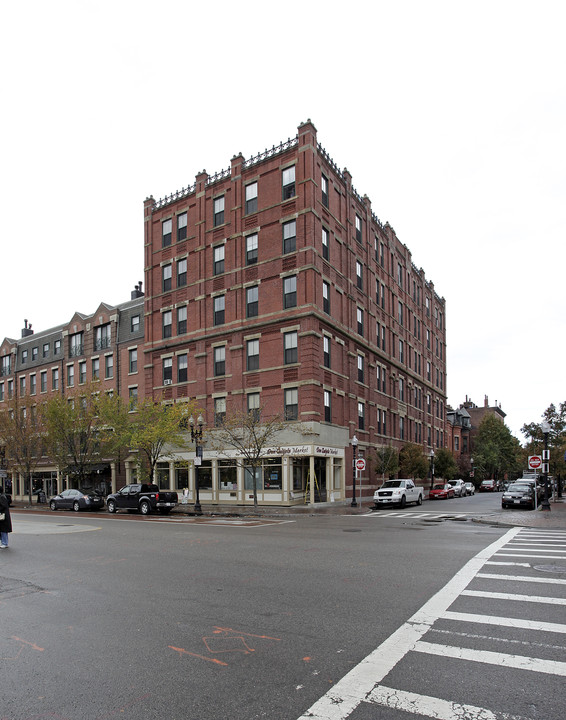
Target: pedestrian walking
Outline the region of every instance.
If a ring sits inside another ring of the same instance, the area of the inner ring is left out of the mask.
[[[12,527],[8,499],[4,493],[0,493],[0,549],[4,549],[8,548],[8,533],[12,532]]]

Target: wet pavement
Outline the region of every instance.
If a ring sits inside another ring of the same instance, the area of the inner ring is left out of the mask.
[[[352,508],[351,501],[326,503],[319,503],[315,505],[298,505],[290,507],[268,506],[258,506],[256,513],[251,507],[233,506],[202,505],[202,516],[210,518],[216,517],[237,518],[284,518],[332,515],[356,515],[379,511],[374,509],[373,501],[369,499]],[[566,497],[550,500],[550,511],[538,509],[533,511],[525,510],[504,510],[500,508],[484,514],[472,514],[470,519],[474,522],[504,527],[523,527],[566,530]],[[11,509],[16,512],[21,511],[37,511],[50,512],[47,504],[34,504],[30,506],[28,501],[14,501]],[[196,516],[193,503],[181,503],[172,511],[171,516]],[[429,510],[427,500],[421,508],[405,508],[409,511]]]

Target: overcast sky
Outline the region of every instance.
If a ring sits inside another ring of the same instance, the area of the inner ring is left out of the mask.
[[[373,212],[390,223],[447,304],[448,403],[457,408],[467,396],[478,405],[500,403],[510,429],[518,438],[524,422],[538,421],[546,406],[566,400],[564,297],[566,221],[566,3],[552,0],[470,2],[423,0],[240,2],[40,0],[0,1],[0,52],[2,91],[0,181],[2,263],[0,337],[18,338],[26,318],[36,333],[70,320],[74,312],[93,313],[101,301],[115,305],[128,299],[135,284],[143,278],[143,198],[159,198],[189,184],[202,168],[212,173],[229,167],[231,157],[241,151],[246,158],[295,135],[299,124],[310,117],[318,131],[318,140],[339,166],[350,170],[356,190],[371,199]]]

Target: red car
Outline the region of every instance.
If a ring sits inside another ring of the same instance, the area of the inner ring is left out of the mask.
[[[481,484],[479,489],[481,493],[482,492],[488,491],[489,492],[494,492],[498,490],[497,484],[495,480],[491,479],[489,480],[484,480]]]
[[[434,484],[433,488],[429,492],[429,499],[447,499],[451,497],[455,497],[455,492],[453,486],[447,483]]]

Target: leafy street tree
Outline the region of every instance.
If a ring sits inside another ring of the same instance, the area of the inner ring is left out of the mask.
[[[496,479],[503,478],[506,474],[517,475],[521,468],[521,450],[519,441],[511,433],[507,426],[493,415],[486,415],[481,422],[478,430],[478,434],[474,441],[474,467],[481,479],[492,478]]]
[[[0,446],[4,451],[7,467],[20,473],[24,478],[29,491],[29,501],[31,505],[33,492],[32,481],[32,476],[41,461],[44,450],[44,431],[43,416],[36,400],[26,396],[22,397],[14,396],[5,403],[0,415]]]
[[[196,409],[193,402],[169,404],[148,398],[136,403],[133,413],[121,399],[114,406],[110,424],[117,429],[115,443],[116,447],[126,446],[132,451],[138,451],[140,458],[140,479],[147,481],[152,479],[159,459],[174,457],[176,450],[188,448],[191,442],[190,436],[187,432],[188,418]],[[127,415],[129,423],[123,418]]]
[[[435,454],[434,459],[435,475],[446,480],[454,479],[459,473],[458,465],[452,452],[446,448],[438,448]]]
[[[384,482],[386,475],[389,476],[396,474],[399,469],[399,454],[398,450],[390,445],[377,448],[375,454],[372,458],[372,463],[376,474],[381,476],[382,482]]]
[[[100,386],[96,381],[67,391],[66,395],[54,395],[47,400],[44,409],[44,418],[46,434],[45,439],[48,454],[62,472],[76,478],[76,484],[80,487],[85,487],[94,465],[113,456],[113,443],[114,437],[110,432],[107,420],[111,406],[114,401],[110,396],[99,392]]]
[[[211,444],[218,453],[226,456],[234,451],[235,457],[233,461],[251,476],[253,490],[254,510],[257,510],[257,486],[263,458],[273,453],[273,448],[277,446],[278,435],[285,430],[301,431],[300,427],[286,422],[278,415],[267,416],[263,408],[248,410],[235,410],[225,416],[219,427],[215,429]]]
[[[565,453],[566,449],[566,402],[561,402],[557,408],[553,403],[544,411],[541,423],[529,423],[522,426],[521,431],[528,439],[525,448],[524,467],[526,467],[527,457],[531,455],[540,455],[544,447],[544,434],[542,430],[542,421],[548,422],[550,429],[548,440],[548,445],[550,452],[550,464],[551,474],[563,478],[566,473]]]
[[[399,471],[402,477],[415,479],[419,478],[423,479],[427,477],[429,465],[422,446],[414,443],[406,443],[400,451],[399,456],[400,467]]]

